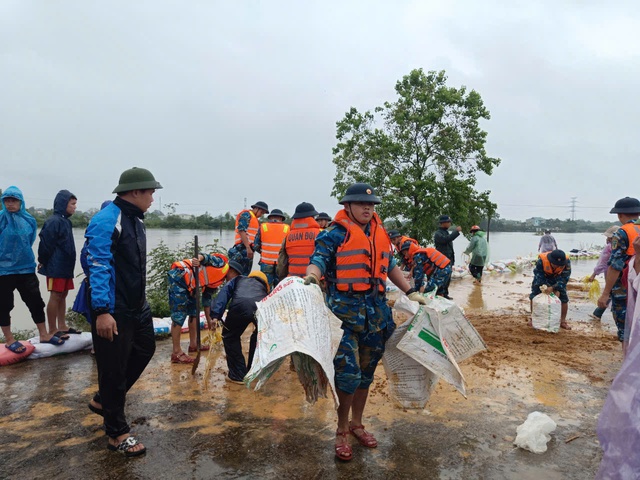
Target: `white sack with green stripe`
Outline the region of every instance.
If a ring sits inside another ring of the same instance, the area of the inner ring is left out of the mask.
[[[421,306],[398,345],[398,349],[456,388],[462,395],[466,397],[464,377],[459,367],[458,363],[486,349],[486,345],[479,334],[458,306],[453,302],[440,297],[429,295],[428,299],[429,303],[425,306]]]

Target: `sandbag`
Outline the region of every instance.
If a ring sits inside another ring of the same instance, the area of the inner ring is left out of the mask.
[[[69,339],[62,345],[57,346],[47,343],[40,343],[39,337],[34,337],[28,340],[30,342],[35,346],[35,351],[27,358],[32,359],[36,359],[71,353],[92,348],[92,336],[90,332],[83,332],[79,334],[69,334]]]
[[[280,282],[273,292],[257,304],[256,314],[258,329],[256,350],[252,365],[244,380],[248,387],[256,379],[256,391],[264,384],[282,364],[287,356],[291,355],[299,379],[303,387],[308,402],[313,403],[320,397],[327,397],[327,386],[331,386],[334,401],[338,406],[338,398],[335,392],[333,360],[342,336],[341,323],[325,305],[323,293],[317,285],[304,285],[304,279],[297,277],[287,277]]]
[[[26,347],[25,351],[21,353],[15,353],[10,350],[6,348],[6,344],[0,344],[0,366],[4,366],[13,364],[18,363],[25,360],[34,352],[35,348],[30,342],[26,341],[20,341],[21,344]]]
[[[158,335],[169,334],[171,328],[172,322],[171,318],[153,318],[152,321],[153,321],[154,335]]]
[[[534,328],[554,333],[558,332],[560,328],[561,308],[561,302],[554,294],[540,293],[532,300],[532,324]]]

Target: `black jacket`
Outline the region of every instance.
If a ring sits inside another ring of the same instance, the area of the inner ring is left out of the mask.
[[[66,190],[60,190],[56,196],[54,202],[54,214],[46,220],[39,234],[40,240],[38,248],[38,263],[42,265],[38,272],[51,278],[73,278],[76,259],[76,251],[71,222],[66,211],[69,200],[75,195]]]
[[[455,255],[454,251],[453,242],[461,233],[456,230],[449,234],[448,229],[444,228],[439,228],[434,234],[434,244],[436,249],[450,259],[453,265],[455,262]]]

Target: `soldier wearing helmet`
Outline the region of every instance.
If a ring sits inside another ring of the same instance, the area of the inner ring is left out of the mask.
[[[395,329],[390,309],[386,302],[386,279],[390,279],[413,300],[426,304],[426,299],[408,284],[393,258],[391,242],[375,210],[375,205],[381,203],[370,184],[356,183],[349,187],[340,202],[345,207],[334,216],[332,224],[318,235],[315,242],[315,248],[306,271],[305,284],[319,284],[319,279],[324,276],[327,286],[327,302],[330,309],[342,322],[343,336],[337,353],[334,359],[335,381],[340,404],[338,410],[338,423],[335,442],[335,455],[342,460],[351,460],[353,452],[348,440],[350,432],[364,447],[373,448],[377,446],[377,439],[363,427],[363,413],[375,369],[384,351],[385,343]]]
[[[609,259],[607,271],[605,275],[605,286],[598,301],[598,308],[605,308],[611,300],[611,309],[617,328],[618,339],[623,342],[625,327],[627,296],[627,280],[625,275],[629,260],[635,253],[633,242],[640,234],[640,226],[636,223],[640,215],[640,202],[637,198],[625,197],[616,202],[610,213],[617,214],[618,219],[623,226],[612,235],[611,245],[611,255]]]
[[[261,255],[259,263],[260,267],[260,271],[266,275],[270,288],[273,288],[278,282],[276,271],[279,252],[283,242],[290,229],[289,225],[285,223],[285,214],[279,209],[274,209],[267,215],[267,222],[261,224],[254,240],[254,245],[253,249]]]
[[[561,302],[561,310],[560,327],[564,329],[571,330],[571,328],[566,321],[569,300],[566,289],[567,282],[569,281],[571,273],[571,264],[564,251],[556,249],[550,252],[540,253],[536,262],[533,272],[533,277],[530,296],[529,295],[531,312],[533,311],[533,300],[542,290],[542,286],[550,287]],[[532,320],[530,320],[528,325],[532,326]]]

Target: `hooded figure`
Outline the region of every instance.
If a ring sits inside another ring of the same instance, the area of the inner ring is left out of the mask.
[[[25,274],[34,273],[36,265],[32,246],[35,241],[37,232],[37,224],[33,216],[26,211],[23,194],[20,189],[14,186],[10,186],[3,193],[1,197],[3,207],[0,213],[0,275]],[[13,198],[20,201],[20,209],[14,213],[9,212],[4,205],[4,199]]]
[[[69,201],[77,198],[67,190],[60,190],[56,196],[54,202],[54,214],[46,220],[39,234],[40,242],[38,249],[38,261],[40,265],[38,273],[53,278],[73,279],[74,275],[74,270],[76,258],[76,251],[71,222],[68,218],[72,215],[68,212]]]

